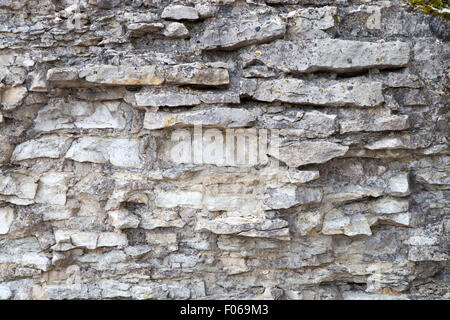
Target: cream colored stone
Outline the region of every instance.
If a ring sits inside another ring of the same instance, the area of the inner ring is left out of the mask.
[[[67,184],[72,175],[68,173],[50,172],[42,175],[39,181],[38,191],[37,191],[35,200],[37,204],[38,203],[51,204],[64,206],[66,203],[66,195],[68,188]]]
[[[139,150],[139,142],[137,139],[119,138],[108,138],[90,137],[86,136],[78,139],[73,142],[65,157],[80,162],[106,163],[110,162],[112,165],[120,167],[140,167],[142,163]]]
[[[1,94],[1,101],[4,109],[6,110],[10,110],[14,109],[22,103],[22,102],[25,98],[28,92],[26,87],[22,86],[18,86],[16,87],[6,88]]]
[[[118,209],[120,210],[116,210],[108,212],[109,218],[110,216],[111,225],[119,229],[135,228],[139,225],[140,221],[137,217],[129,212],[125,209]]]
[[[16,146],[13,152],[11,160],[16,161],[20,161],[29,159],[40,158],[58,158],[62,157],[64,153],[67,149],[71,143],[72,139],[69,137],[54,135],[49,135],[38,138],[26,141]]]
[[[173,208],[178,206],[182,207],[197,208],[199,209],[202,208],[202,203],[203,195],[201,192],[179,191],[157,191],[155,198],[155,203],[158,207],[167,208]]]

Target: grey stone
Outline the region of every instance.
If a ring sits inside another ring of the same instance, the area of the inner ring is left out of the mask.
[[[450,185],[450,177],[448,173],[442,170],[440,170],[431,168],[429,169],[422,169],[418,170],[415,174],[417,181],[421,183],[432,185],[446,186]]]
[[[448,270],[448,192],[450,188],[448,134],[448,66],[450,29],[444,18],[425,14],[404,1],[296,0],[134,0],[34,1],[0,0],[0,300],[91,299],[221,299],[318,299],[449,299]],[[193,136],[202,124],[203,137]],[[199,142],[204,144],[200,161]]]
[[[37,203],[51,204],[64,206],[66,203],[66,195],[68,188],[68,182],[72,175],[71,173],[48,172],[42,175],[39,180],[38,189],[36,194],[35,201]]]
[[[190,94],[176,93],[161,93],[157,94],[147,93],[136,93],[135,96],[137,106],[148,106],[152,107],[165,106],[171,107],[182,106],[188,106],[199,105],[201,102],[197,95]]]
[[[333,39],[322,39],[318,40],[303,41],[298,43],[280,40],[268,44],[250,48],[241,57],[245,66],[256,61],[261,62],[268,67],[273,69],[291,73],[308,73],[320,71],[328,71],[341,73],[346,72],[353,72],[373,68],[381,69],[386,68],[403,67],[409,62],[410,56],[410,49],[409,44],[400,42],[383,42],[379,43]],[[334,48],[331,52],[329,48]]]
[[[185,222],[181,219],[176,211],[156,208],[155,210],[143,212],[141,215],[142,217],[142,221],[140,226],[144,229],[148,230],[152,230],[158,228],[163,228],[174,227],[181,228],[185,226]]]
[[[38,138],[29,140],[17,145],[13,152],[11,159],[14,161],[20,161],[28,159],[41,158],[58,158],[62,157],[65,152],[70,145],[72,139],[69,137],[60,136],[56,135],[48,135]]]
[[[367,220],[364,216],[357,215],[353,216],[348,216],[342,215],[342,213],[337,212],[335,213],[328,213],[325,217],[323,222],[322,233],[327,235],[344,234],[348,236],[366,235],[370,236],[372,233],[369,224]]]
[[[216,62],[212,63],[200,64],[201,63],[183,64],[169,67],[166,73],[166,82],[173,84],[186,84],[208,86],[217,86],[229,84],[229,76],[226,63]]]
[[[389,179],[388,184],[388,191],[391,195],[396,196],[406,196],[410,194],[409,179],[409,174],[407,173],[401,173],[399,174],[394,176]]]
[[[192,7],[181,5],[172,5],[172,4],[166,7],[165,7],[161,15],[161,17],[165,19],[182,20],[186,19],[187,20],[196,20],[199,18],[198,13],[196,9]]]
[[[164,24],[160,23],[132,23],[128,25],[127,24],[127,28],[131,37],[133,38],[137,38],[143,36],[144,36],[149,33],[159,32],[164,29]]]
[[[198,208],[202,208],[202,200],[203,196],[202,193],[194,191],[193,192],[185,191],[158,191],[156,194],[155,204],[160,207],[167,208],[173,208],[179,206],[183,207]]]
[[[4,207],[0,208],[0,235],[8,234],[8,233],[13,222],[15,217],[14,213],[14,209],[11,207]]]
[[[330,6],[315,8],[313,7],[292,11],[286,16],[293,20],[288,29],[288,36],[293,39],[309,39],[326,38],[330,36],[325,31],[334,27],[338,8]]]
[[[38,186],[37,182],[38,178],[33,176],[31,176],[18,172],[12,172],[14,173],[2,174],[0,176],[0,196],[8,202],[20,204],[30,204],[33,202],[36,192]]]
[[[196,111],[190,111],[178,113],[160,112],[156,112],[147,111],[144,120],[144,128],[149,129],[160,129],[178,125],[201,125],[208,126],[210,125],[228,127],[241,127],[250,125],[255,120],[255,116],[245,109],[218,107],[212,107],[207,109],[203,109]]]
[[[359,132],[363,131],[367,132],[388,131],[396,131],[405,130],[409,128],[409,117],[406,115],[399,116],[395,115],[389,115],[391,116],[379,117],[373,120],[369,119],[365,120],[344,120],[340,122],[340,133]]]
[[[248,96],[258,101],[271,102],[281,102],[322,106],[347,106],[372,107],[380,105],[384,100],[381,83],[366,80],[362,78],[356,78],[351,80],[335,81],[312,82],[291,78],[279,80],[265,80],[247,79],[241,81],[241,96]]]
[[[321,189],[317,188],[298,187],[294,185],[289,185],[284,187],[272,189],[268,189],[265,195],[265,204],[271,209],[286,209],[298,205],[313,204],[320,203],[323,197],[323,193]]]
[[[55,100],[41,109],[34,121],[34,129],[38,131],[42,131],[46,132],[53,131],[60,129],[92,129],[96,128],[100,129],[104,128],[121,129],[125,129],[127,121],[126,112],[129,110],[119,102],[114,101],[108,102],[93,103],[81,101],[73,102],[66,102],[62,100]]]
[[[183,23],[175,22],[173,22],[168,24],[163,32],[164,35],[169,38],[185,38],[189,37],[189,31]]]
[[[121,167],[137,167],[141,166],[142,162],[139,155],[139,140],[135,139],[119,138],[82,137],[74,141],[64,157],[80,162],[106,163],[109,162],[113,165]]]
[[[37,240],[35,237],[26,237],[26,238],[11,240],[0,240],[0,263],[5,264],[11,263],[15,263],[24,266],[38,269],[44,271],[48,270],[51,263],[49,259],[42,253]]]
[[[28,92],[26,87],[22,86],[17,86],[15,87],[7,88],[2,91],[4,92],[1,92],[1,102],[4,110],[10,110],[14,109],[20,105],[22,103],[26,96]]]
[[[3,284],[1,285],[0,286],[0,299],[2,300],[6,300],[10,299],[13,295],[12,291],[10,289],[7,285]]]
[[[306,183],[317,179],[320,177],[320,172],[316,170],[312,170],[308,171],[304,170],[300,170],[292,169],[293,168],[289,169],[288,176],[291,183],[300,184]]]
[[[345,155],[349,148],[349,147],[335,143],[324,141],[306,141],[302,142],[297,142],[281,145],[278,152],[270,149],[269,154],[277,158],[285,163],[290,167],[297,167],[314,163],[324,163],[334,158]]]
[[[202,220],[197,222],[196,230],[202,231],[206,230],[218,234],[235,234],[246,237],[276,238],[282,240],[289,240],[289,232],[287,228],[287,222],[283,220],[279,219],[272,220],[259,218],[254,216],[232,216],[220,217],[213,220]]]
[[[125,209],[118,209],[120,210],[115,210],[108,212],[109,217],[111,222],[111,225],[118,229],[137,228],[140,222],[139,218],[130,213]]]
[[[203,28],[203,32],[193,37],[193,44],[198,44],[197,46],[201,49],[209,50],[214,49],[232,50],[252,44],[268,42],[281,37],[285,34],[286,30],[285,22],[281,18],[270,12],[260,13],[262,14],[248,12],[246,13],[239,13],[231,17],[214,19],[214,20],[206,22]]]
[[[409,209],[409,201],[406,199],[398,199],[386,197],[387,198],[381,198],[379,199],[374,201],[371,205],[372,210],[376,213],[387,214],[405,212]]]

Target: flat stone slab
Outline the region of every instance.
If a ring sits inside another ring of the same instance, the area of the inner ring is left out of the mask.
[[[139,167],[142,163],[139,154],[139,139],[117,138],[105,138],[84,136],[74,141],[64,157],[80,162],[106,163],[109,162],[113,165],[120,167]]]
[[[249,97],[255,100],[267,102],[283,102],[296,104],[322,106],[332,106],[336,107],[343,106],[366,107],[374,107],[380,105],[384,100],[381,83],[372,81],[362,78],[357,78],[339,81],[329,80],[318,82],[308,81],[292,78],[267,80],[257,79],[245,79],[241,80],[241,87],[240,91],[241,97]]]
[[[240,10],[237,14],[230,17],[216,19],[205,22],[203,30],[199,35],[195,35],[192,40],[193,45],[196,45],[199,49],[208,50],[215,49],[232,50],[253,44],[268,42],[275,39],[280,38],[286,33],[286,25],[284,21],[274,13],[269,10],[264,9],[262,13]]]
[[[74,67],[54,68],[47,71],[47,80],[52,82],[56,85],[70,87],[84,86],[84,87],[104,85],[105,86],[159,86],[166,82],[167,84],[186,85],[219,86],[229,84],[229,76],[226,63],[219,62],[205,63],[200,63],[196,62],[170,66],[156,65],[135,66],[123,65],[119,66],[109,65],[91,65],[83,67]]]
[[[308,164],[319,163],[317,164],[324,163],[334,158],[342,156],[348,151],[349,147],[336,143],[324,141],[305,141],[301,142],[297,142],[281,145],[278,152],[271,149],[269,150],[269,154],[274,157],[277,158],[285,163],[290,167],[297,167]]]
[[[249,125],[256,117],[252,113],[245,109],[239,108],[213,107],[205,109],[177,113],[165,112],[156,112],[147,111],[144,120],[144,128],[149,129],[160,129],[177,125],[214,125],[226,127],[240,127]]]
[[[410,47],[408,43],[398,41],[392,42],[373,42],[357,41],[334,39],[316,39],[318,40],[302,41],[296,43],[289,41],[279,40],[266,44],[250,48],[241,55],[244,67],[256,62],[262,63],[268,67],[279,71],[295,73],[310,73],[320,71],[328,71],[341,73],[365,70],[375,68],[379,69],[404,67],[410,61]]]
[[[240,103],[239,93],[234,91],[220,90],[221,91],[193,90],[184,90],[180,92],[170,89],[166,89],[158,90],[161,88],[147,88],[150,90],[143,90],[135,94],[134,95],[135,105],[139,107],[164,107],[193,106],[199,105],[203,103],[206,104],[233,104]]]

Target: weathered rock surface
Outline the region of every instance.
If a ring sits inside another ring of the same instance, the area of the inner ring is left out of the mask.
[[[181,20],[185,19],[190,20],[197,20],[199,17],[198,13],[196,9],[192,7],[181,5],[170,5],[166,7],[165,7],[161,15],[161,17],[166,19]]]
[[[115,138],[82,137],[74,141],[64,157],[80,162],[106,163],[108,162],[115,166],[124,167],[138,167],[142,164],[139,154],[139,142],[137,139]]]
[[[439,16],[424,15],[404,1],[292,0],[180,0],[174,1],[150,0],[22,1],[0,0],[0,299],[155,299],[247,299],[449,299],[449,205],[450,175],[448,137],[448,92],[449,22]]]
[[[38,241],[35,237],[30,237],[26,238],[12,240],[0,240],[0,248],[2,249],[0,252],[0,263],[3,264],[11,264],[9,263],[17,264],[24,267],[28,267],[35,268],[40,270],[45,271],[50,267],[50,261],[45,254],[41,252]]]
[[[406,115],[399,116],[395,115],[385,116],[386,117],[381,116],[373,120],[371,119],[366,119],[344,120],[340,122],[340,133],[357,132],[364,131],[368,132],[385,131],[397,131],[404,130],[409,128],[408,116]]]
[[[182,90],[178,91],[171,89],[167,90],[155,89],[156,90],[146,89],[134,94],[134,100],[132,103],[139,107],[175,107],[196,106],[202,104],[236,104],[240,102],[240,98],[237,92],[222,91],[190,90]]]
[[[173,23],[168,24],[163,33],[166,37],[171,38],[185,38],[189,37],[189,31],[183,23],[175,22],[171,22]]]
[[[22,103],[26,96],[28,91],[27,91],[26,87],[22,86],[16,86],[18,87],[5,88],[1,94],[1,103],[4,110],[10,110],[14,109]]]
[[[205,22],[202,33],[193,37],[193,42],[201,49],[209,50],[214,49],[231,50],[246,46],[251,44],[268,42],[275,39],[283,37],[286,31],[286,25],[284,21],[274,13],[265,8],[259,11],[251,12],[251,10],[241,13],[238,9],[236,14],[226,18],[220,18]]]
[[[112,102],[106,101],[99,104],[82,101],[75,101],[67,102],[63,100],[56,100],[39,110],[38,114],[34,121],[34,130],[48,132],[63,129],[101,129],[105,128],[118,129],[125,129],[127,121],[127,113],[130,109],[125,105],[115,101]]]
[[[0,208],[0,234],[3,235],[8,233],[12,224],[14,220],[14,209],[10,207],[2,207],[4,208]]]
[[[60,158],[65,152],[70,145],[72,139],[69,137],[63,137],[56,135],[48,135],[35,139],[26,141],[16,146],[12,155],[12,161],[19,161],[28,159],[41,158]]]
[[[250,48],[246,53],[241,56],[244,66],[257,62],[262,63],[268,67],[277,70],[289,73],[308,73],[320,71],[328,71],[341,73],[346,72],[352,72],[375,68],[377,69],[403,67],[409,62],[410,56],[410,48],[408,43],[396,42],[387,42],[379,43],[333,39],[322,39],[295,43],[279,40],[272,43]]]
[[[13,172],[11,173],[5,173],[0,176],[0,196],[4,201],[19,204],[30,204],[34,198],[36,194],[37,188],[37,177],[31,176],[18,172]]]
[[[178,113],[160,112],[156,112],[147,111],[145,117],[143,127],[147,129],[160,129],[177,125],[199,125],[212,126],[235,127],[241,127],[248,126],[257,119],[254,115],[245,109],[217,107],[209,107],[211,108],[195,111],[190,111]]]
[[[359,78],[353,80],[337,81],[310,82],[292,78],[288,78],[280,80],[241,80],[241,96],[248,96],[258,101],[271,102],[283,102],[297,104],[323,106],[345,106],[374,107],[380,105],[384,100],[381,83],[366,80]]]
[[[311,141],[297,142],[281,145],[277,153],[272,151],[268,154],[278,158],[290,167],[299,167],[307,164],[324,163],[334,158],[342,156],[346,153],[349,148],[340,144],[323,141],[310,142]]]
[[[213,220],[200,221],[197,223],[196,230],[203,231],[209,231],[218,234],[226,234],[224,235],[234,234],[246,237],[259,237],[266,238],[264,237],[274,238],[282,240],[289,240],[289,232],[286,221],[280,219],[272,220],[261,218],[254,216],[242,217],[238,215],[234,216],[233,215],[226,217],[220,217]]]
[[[226,64],[219,62],[202,64],[198,63],[182,64],[168,67],[155,65],[137,66],[94,65],[78,67],[50,69],[47,73],[47,80],[52,82],[57,85],[66,86],[119,86],[123,85],[132,86],[140,85],[151,86],[158,86],[165,82],[173,84],[184,85],[190,84],[208,86],[217,86],[229,83],[229,76]]]
[[[323,193],[321,189],[317,188],[311,188],[291,186],[284,187],[273,189],[268,189],[266,192],[265,204],[271,209],[286,209],[298,205],[310,204],[315,203],[320,203],[323,197]]]

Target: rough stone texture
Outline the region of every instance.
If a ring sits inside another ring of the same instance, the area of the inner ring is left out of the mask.
[[[321,40],[314,40],[295,43],[279,40],[272,43],[250,48],[247,54],[242,55],[243,65],[245,67],[253,63],[262,63],[268,67],[280,71],[294,73],[308,73],[320,71],[328,71],[340,73],[358,71],[375,68],[379,69],[388,68],[405,67],[409,61],[410,53],[410,47],[408,43],[396,42],[384,42],[380,43],[332,39],[325,39]]]
[[[449,248],[450,225],[449,214],[450,173],[448,143],[449,22],[438,16],[425,15],[403,1],[291,0],[177,0],[134,1],[100,0],[77,1],[82,7],[79,11],[74,1],[0,1],[0,299],[450,299]],[[268,148],[229,150],[224,142],[234,140],[239,147],[270,141]],[[174,144],[192,142],[182,162],[173,158]],[[197,155],[199,141],[209,146],[203,154]],[[197,141],[199,125],[203,125],[201,139]],[[216,149],[213,142],[225,145]]]
[[[259,101],[270,102],[283,102],[295,104],[322,106],[349,106],[372,107],[380,105],[384,100],[381,83],[359,78],[352,80],[330,81],[324,81],[312,82],[291,78],[287,78],[280,80],[242,80],[241,85],[241,96],[247,96]]]

